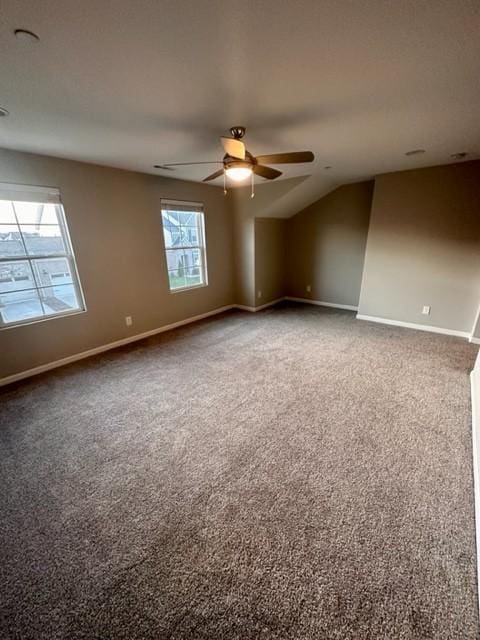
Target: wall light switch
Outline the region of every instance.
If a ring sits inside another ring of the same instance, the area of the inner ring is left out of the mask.
[[[262,298],[262,291],[260,290],[258,290],[257,294],[257,298],[260,298],[258,299]]]
[[[126,326],[131,326],[132,324],[132,317],[130,316],[126,316],[125,318],[125,322]]]
[[[309,283],[306,287],[306,291],[309,292],[311,292],[311,286]]]
[[[424,306],[423,305],[422,314],[427,315],[431,314],[430,313],[430,306]]]

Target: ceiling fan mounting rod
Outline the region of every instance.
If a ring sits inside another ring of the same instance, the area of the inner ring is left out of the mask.
[[[234,126],[230,128],[230,132],[233,138],[238,140],[244,137],[246,130],[247,129],[243,126]]]

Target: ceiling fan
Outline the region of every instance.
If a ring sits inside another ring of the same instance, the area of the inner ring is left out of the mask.
[[[177,166],[183,166],[203,164],[223,164],[222,168],[204,178],[203,182],[208,182],[224,175],[224,191],[225,189],[225,176],[236,182],[240,182],[251,177],[253,190],[253,176],[257,175],[270,180],[277,178],[282,175],[281,171],[265,165],[272,164],[306,163],[314,161],[314,154],[310,151],[303,151],[254,156],[247,150],[242,140],[247,129],[242,126],[230,127],[231,137],[221,137],[220,140],[225,152],[223,159],[219,161],[203,162],[172,163],[159,165],[154,165],[157,169],[172,169]]]

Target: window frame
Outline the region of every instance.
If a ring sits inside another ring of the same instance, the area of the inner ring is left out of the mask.
[[[75,292],[78,308],[64,311],[58,311],[42,315],[29,317],[22,320],[17,320],[10,322],[4,322],[0,312],[0,331],[8,330],[24,326],[80,314],[88,312],[78,270],[77,263],[68,227],[65,209],[61,200],[59,190],[54,188],[38,187],[23,185],[4,185],[7,189],[11,187],[33,194],[30,200],[17,200],[0,196],[0,199],[11,203],[15,218],[15,222],[10,224],[17,226],[24,249],[25,255],[18,256],[0,257],[0,263],[27,262],[33,276],[34,286],[23,289],[19,289],[11,292],[31,290],[37,292],[41,308],[45,312],[44,306],[41,295],[42,288],[49,288],[39,286],[35,275],[34,260],[63,259],[67,261],[72,280],[71,284]],[[51,204],[55,206],[57,221],[65,251],[60,253],[42,254],[32,254],[28,251],[22,231],[22,225],[19,221],[14,203],[23,201],[38,204]],[[39,195],[44,194],[47,190],[57,195],[58,200],[53,201],[41,200]]]
[[[175,294],[202,288],[207,287],[209,283],[208,278],[205,223],[205,210],[202,202],[194,202],[175,199],[162,198],[160,215],[161,219],[164,260],[167,278],[167,282],[169,293]],[[197,244],[184,245],[173,247],[167,247],[165,241],[164,211],[169,211],[164,205],[174,206],[176,204],[182,207],[181,213],[189,213],[198,215],[199,224],[196,225],[198,237]],[[200,264],[200,271],[202,278],[202,283],[172,288],[170,281],[170,272],[168,264],[168,251],[186,250],[194,249],[199,251],[201,257]],[[187,206],[192,206],[192,211],[188,212],[184,211]]]

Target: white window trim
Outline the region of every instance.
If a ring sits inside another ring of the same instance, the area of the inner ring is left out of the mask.
[[[61,204],[60,190],[56,187],[38,186],[6,183],[0,182],[0,192],[3,200],[7,200],[25,202],[32,202],[41,204],[45,204],[49,203],[54,204]]]
[[[51,321],[82,314],[86,313],[87,310],[86,307],[82,309],[77,309],[69,311],[56,313],[55,315],[44,316],[40,316],[35,318],[29,318],[23,321],[18,321],[14,323],[4,324],[0,324],[0,332],[11,330],[30,325]]]
[[[168,289],[170,294],[179,294],[209,286],[208,277],[208,271],[206,249],[205,218],[205,212],[203,202],[196,202],[161,198],[161,212],[162,234],[163,247]],[[193,211],[193,213],[201,213],[201,223],[198,228],[199,232],[199,244],[194,246],[169,248],[165,247],[165,239],[163,223],[163,205],[177,205],[182,205],[183,207],[190,206],[201,209],[201,211]],[[167,254],[168,251],[180,249],[190,249],[193,248],[198,249],[201,254],[201,266],[203,279],[203,283],[171,289],[170,284]]]
[[[80,308],[59,312],[52,314],[32,317],[5,324],[0,316],[0,331],[11,330],[20,327],[86,313],[87,309],[85,298],[78,272],[77,263],[66,219],[66,214],[60,196],[60,192],[57,188],[25,185],[12,185],[0,182],[1,199],[14,199],[9,196],[19,196],[17,201],[22,201],[55,204],[59,209],[57,217],[66,251],[66,253],[33,256],[29,255],[19,256],[12,256],[8,258],[0,258],[0,262],[29,261],[33,259],[62,258],[67,259],[72,277],[72,282]],[[37,290],[37,285],[31,288]],[[20,194],[25,194],[22,198]]]

